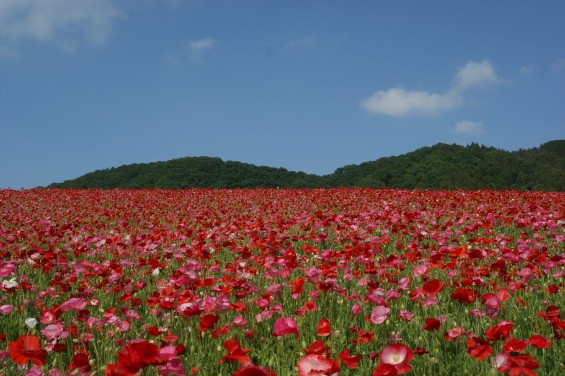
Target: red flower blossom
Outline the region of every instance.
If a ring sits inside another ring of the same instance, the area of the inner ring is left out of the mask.
[[[473,357],[478,360],[483,360],[489,357],[493,352],[493,351],[488,341],[475,337],[468,339],[466,352]]]
[[[397,376],[398,374],[397,369],[393,365],[381,362],[377,366],[373,371],[372,376]]]
[[[254,366],[256,365],[250,364],[243,364],[239,369],[232,373],[232,376],[276,376],[276,373],[272,372],[272,371],[264,367]]]
[[[319,322],[317,329],[317,335],[320,336],[324,337],[328,336],[332,333],[331,329],[331,325],[328,319],[324,318],[321,318]]]
[[[511,330],[513,329],[514,325],[511,321],[502,321],[497,324],[488,328],[485,332],[485,334],[490,341],[495,341],[504,340],[508,338]]]
[[[510,368],[507,375],[518,376],[535,376],[536,374],[532,370],[539,368],[540,364],[532,357],[528,354],[521,354],[510,358]]]
[[[503,346],[503,352],[505,353],[522,352],[528,345],[528,341],[520,340],[516,338],[510,338]]]
[[[291,282],[293,287],[291,291],[291,294],[297,294],[302,293],[305,280],[303,277],[301,277]]]
[[[528,343],[533,346],[538,348],[547,349],[551,345],[551,341],[540,335],[533,335],[528,339]]]
[[[339,357],[339,358],[343,364],[344,364],[351,369],[356,369],[357,367],[357,363],[362,359],[362,355],[352,356],[351,355],[349,351],[350,350],[345,349],[340,352]]]
[[[436,331],[440,329],[441,323],[438,319],[434,318],[425,318],[425,324],[423,328],[424,330],[429,331]]]
[[[356,338],[351,341],[354,344],[358,344],[367,343],[372,341],[375,339],[374,335],[374,331],[357,330],[356,334]]]
[[[118,352],[117,362],[114,368],[113,366],[111,375],[120,375],[124,372],[123,374],[134,374],[144,367],[151,365],[161,365],[166,363],[166,358],[161,355],[158,347],[154,344],[147,341],[131,342]]]
[[[15,340],[8,343],[8,353],[15,363],[22,365],[26,364],[29,361],[36,365],[41,366],[45,365],[45,363],[47,352],[41,347],[39,338],[33,335],[24,335]]]
[[[89,372],[91,369],[88,356],[86,353],[78,353],[74,355],[68,368],[70,370],[78,370],[82,372]]]
[[[428,281],[422,286],[421,290],[429,295],[435,295],[442,291],[443,287],[444,288],[445,284],[443,283],[438,279],[435,279]]]
[[[325,345],[322,340],[318,340],[314,342],[313,342],[308,349],[304,349],[304,350],[306,354],[314,354],[323,355],[324,352],[330,349],[330,347],[326,346]]]
[[[553,285],[549,285],[546,289],[546,292],[549,294],[556,294],[559,290],[559,289],[555,284],[551,284]]]
[[[464,303],[470,303],[474,302],[479,294],[470,288],[460,287],[454,290],[450,297],[452,301],[458,301]]]
[[[237,362],[244,363],[250,361],[250,357],[246,355],[252,350],[246,349],[242,349],[240,344],[237,339],[232,339],[224,342],[223,345],[226,350],[227,350],[228,354],[224,355],[220,361],[220,363],[229,362]]]
[[[201,332],[203,332],[210,328],[213,328],[218,321],[219,321],[219,317],[216,316],[212,314],[207,314],[203,316],[202,316],[200,321],[200,325],[198,329]]]

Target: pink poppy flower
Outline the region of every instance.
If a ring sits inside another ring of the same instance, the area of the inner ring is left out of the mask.
[[[41,332],[47,339],[54,339],[60,336],[63,332],[63,325],[60,323],[55,323],[57,324],[53,324],[47,325],[43,330],[42,328]]]
[[[390,312],[390,308],[383,306],[376,306],[373,310],[370,317],[370,321],[375,324],[381,324],[386,321],[388,312]]]
[[[412,369],[409,363],[413,358],[414,356],[410,348],[404,345],[400,344],[391,344],[386,346],[385,346],[381,352],[380,357],[383,363],[391,365],[395,367],[398,375],[403,374],[408,372]]]
[[[5,305],[0,306],[0,314],[5,315],[9,314],[13,310],[13,306],[9,304]]]
[[[317,354],[310,354],[300,359],[297,364],[298,372],[298,376],[329,376],[336,375],[339,370],[339,364],[336,362]]]
[[[399,315],[398,313],[399,318],[403,320],[408,322],[412,320],[414,315],[414,313],[407,310],[400,310]]]
[[[71,310],[81,310],[85,308],[87,304],[85,300],[81,298],[71,298],[63,303],[60,307],[60,311],[65,312]]]
[[[292,334],[294,334],[295,338],[299,338],[299,332],[298,327],[296,321],[292,318],[280,318],[275,321],[274,326],[274,331],[272,335],[277,337]]]

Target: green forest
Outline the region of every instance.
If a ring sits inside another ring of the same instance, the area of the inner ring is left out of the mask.
[[[254,165],[212,157],[185,157],[162,162],[125,165],[88,173],[75,179],[49,185],[49,188],[151,188],[174,189],[208,188],[320,188],[354,187],[373,188],[428,189],[509,189],[524,190],[565,191],[565,139],[545,143],[536,148],[507,151],[474,143],[465,146],[440,143],[430,147],[424,147],[402,155],[382,158],[372,161],[338,168],[331,174],[322,176],[291,171],[285,169]]]

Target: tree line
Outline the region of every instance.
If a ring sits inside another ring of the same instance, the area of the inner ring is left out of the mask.
[[[424,147],[399,156],[386,157],[356,165],[348,165],[337,169],[331,174],[322,176],[264,166],[260,166],[212,157],[188,157],[159,162],[127,165],[91,172],[72,180],[50,184],[48,188],[150,188],[173,189],[208,188],[324,188],[350,187],[420,189],[501,189],[565,191],[565,139],[544,143],[539,147],[511,152],[474,143],[465,146],[440,143],[430,147]]]

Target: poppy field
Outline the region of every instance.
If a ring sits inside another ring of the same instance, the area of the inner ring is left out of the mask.
[[[565,192],[372,190],[368,189],[289,190],[285,189],[179,190],[50,190],[0,191],[0,375],[232,375],[236,376],[393,375],[565,375]]]

